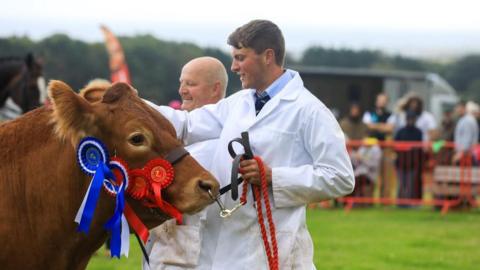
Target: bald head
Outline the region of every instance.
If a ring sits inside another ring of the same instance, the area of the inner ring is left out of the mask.
[[[228,79],[226,70],[224,66],[218,59],[211,57],[200,57],[192,60],[185,64],[180,75],[180,82],[179,93],[182,99],[182,110],[190,111],[207,104],[212,104],[217,102],[225,96]]]

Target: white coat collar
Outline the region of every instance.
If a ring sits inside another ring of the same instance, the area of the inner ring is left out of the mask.
[[[287,70],[287,71],[292,73],[293,77],[285,86],[279,93],[272,98],[272,100],[278,99],[287,100],[295,100],[303,89],[304,87],[303,81],[300,76],[298,72],[291,70]],[[256,90],[252,89],[245,89],[244,92],[245,90],[244,96],[253,96]],[[244,98],[248,99],[248,97]],[[250,104],[254,104],[253,102]]]
[[[258,115],[255,115],[254,101],[253,98],[254,89],[250,89],[244,92],[244,101],[248,104],[249,108],[249,115],[255,118],[252,125],[260,121],[268,115],[277,107],[281,100],[290,101],[296,100],[299,96],[300,92],[304,90],[303,82],[298,72],[291,70],[287,70],[288,72],[292,72],[294,76],[286,85],[282,90],[269,101],[265,105]]]
[[[304,85],[302,80],[298,72],[292,70],[288,70],[286,71],[292,73],[293,77],[287,84],[278,94],[278,98],[284,100],[295,100],[303,89]]]

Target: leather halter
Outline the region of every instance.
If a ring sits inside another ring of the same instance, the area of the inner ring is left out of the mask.
[[[231,183],[223,187],[219,190],[219,194],[216,196],[213,195],[209,189],[208,192],[212,200],[214,200],[218,205],[220,209],[220,216],[223,218],[229,217],[231,214],[244,204],[244,202],[242,202],[231,209],[226,209],[220,199],[220,196],[231,190],[231,197],[235,202],[238,198],[238,185],[243,182],[244,179],[241,177],[238,178],[240,160],[245,159],[252,159],[254,158],[249,141],[249,137],[248,132],[241,132],[241,138],[237,138],[230,141],[228,145],[228,149],[229,153],[233,159],[231,177]],[[233,143],[236,142],[243,146],[245,154],[237,154],[233,148]],[[255,199],[254,193],[252,193],[253,198]]]
[[[184,157],[190,154],[183,146],[178,146],[170,151],[165,157],[165,159],[173,165],[177,163]]]
[[[236,138],[229,142],[228,149],[229,153],[234,160],[232,166],[231,179],[231,183],[223,187],[219,191],[219,196],[220,196],[227,192],[231,190],[231,196],[233,200],[238,200],[238,186],[243,182],[243,178],[238,176],[239,164],[242,158],[247,159],[252,159],[254,156],[250,145],[248,132],[241,132],[241,138]],[[238,143],[243,146],[245,153],[243,154],[237,154],[233,148],[233,144],[234,142]]]

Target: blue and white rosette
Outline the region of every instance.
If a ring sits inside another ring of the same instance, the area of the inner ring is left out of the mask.
[[[115,256],[119,258],[121,254],[128,257],[129,245],[129,230],[127,221],[123,214],[125,199],[125,190],[128,183],[128,173],[125,167],[118,162],[114,161],[110,162],[108,152],[104,144],[99,140],[93,137],[85,137],[80,142],[77,149],[77,160],[82,170],[88,175],[93,176],[84,198],[75,218],[75,222],[79,224],[78,230],[82,232],[88,233],[102,186],[108,189],[114,194],[117,194],[116,199],[116,205],[114,214],[105,226],[112,233],[111,238],[111,257]],[[118,168],[124,177],[122,184],[118,187],[111,183],[110,179],[116,180],[110,168]]]
[[[76,216],[75,220],[79,225],[78,230],[82,232],[88,233],[97,203],[100,192],[105,178],[112,178],[113,174],[107,165],[109,158],[107,149],[100,140],[92,137],[86,137],[81,140],[77,149],[77,160],[80,167],[85,173],[93,177]]]

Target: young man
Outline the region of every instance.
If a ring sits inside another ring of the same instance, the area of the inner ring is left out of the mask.
[[[193,258],[197,260],[199,251],[201,247],[200,234],[205,225],[206,213],[206,209],[198,214],[189,216],[185,215],[183,218],[183,225],[176,225],[175,220],[170,220],[159,226],[151,230],[150,238],[147,244],[147,249],[150,259],[150,267],[145,266],[144,269],[171,269],[171,265],[168,258],[177,251],[182,250],[184,255],[179,258],[189,265],[189,259]],[[181,109],[187,111],[191,111],[208,104],[215,104],[225,96],[228,80],[227,72],[223,64],[215,58],[211,57],[200,57],[192,60],[183,66],[179,80],[180,83],[178,91],[182,101]],[[213,139],[192,144],[186,147],[188,151],[202,166],[208,170],[211,165],[211,157],[214,153],[219,140]],[[218,211],[215,207],[214,211]]]
[[[176,128],[178,136],[187,144],[219,137],[219,144],[212,158],[211,172],[216,176],[222,186],[229,184],[232,167],[232,160],[226,147],[231,140],[240,137],[242,132],[248,131],[254,155],[259,156],[264,161],[278,245],[280,269],[315,269],[313,262],[313,244],[306,226],[306,204],[337,197],[351,193],[354,186],[352,166],[346,149],[344,136],[337,122],[328,108],[307,90],[297,72],[284,69],[285,45],[282,33],[274,23],[264,20],[254,20],[235,30],[228,38],[228,44],[232,46],[232,71],[238,74],[244,89],[213,105],[208,105],[188,113],[161,106],[155,107],[170,120]],[[241,207],[228,218],[223,219],[209,207],[203,237],[202,247],[196,259],[186,262],[178,259],[179,251],[170,257],[171,269],[195,268],[200,269],[268,269],[268,262],[261,236],[256,211],[252,202],[251,188],[249,190],[247,204]],[[242,176],[249,184],[259,185],[260,181],[258,163],[254,160],[243,160],[240,165]],[[230,192],[220,198],[229,210],[240,202],[231,199]]]

